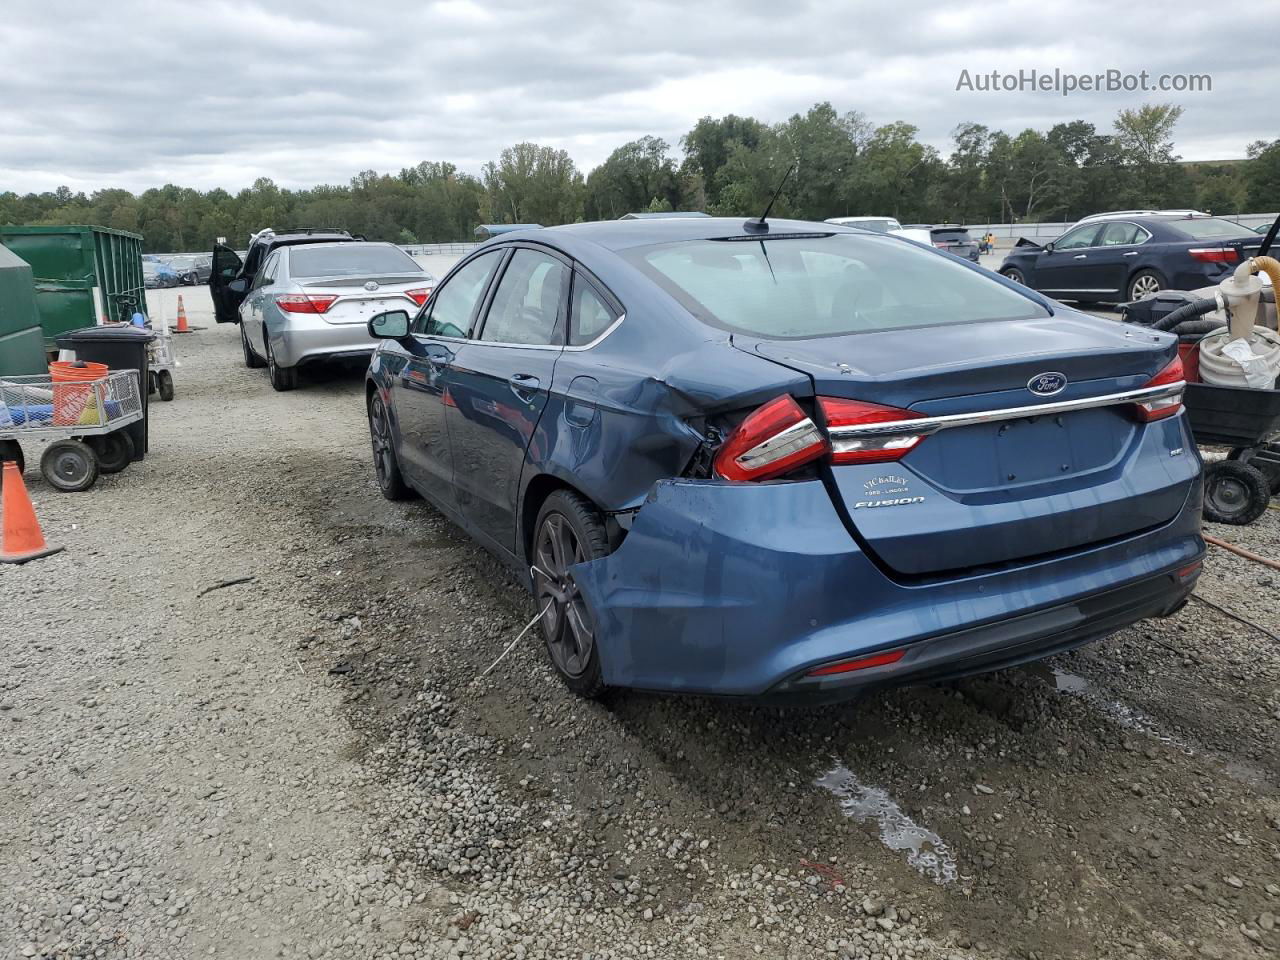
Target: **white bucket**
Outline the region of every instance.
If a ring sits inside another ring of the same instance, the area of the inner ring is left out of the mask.
[[[1207,334],[1199,343],[1199,368],[1202,381],[1209,384],[1260,389],[1271,389],[1280,371],[1280,333],[1263,327],[1255,327],[1253,334],[1248,340],[1232,340],[1227,328]],[[1229,354],[1241,350],[1236,344],[1247,344],[1252,359],[1241,360]],[[1230,352],[1224,354],[1224,347]]]

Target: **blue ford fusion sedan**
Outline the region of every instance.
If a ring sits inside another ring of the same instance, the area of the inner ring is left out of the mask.
[[[422,495],[513,568],[534,595],[550,660],[571,689],[587,697],[618,687],[808,702],[839,700],[872,687],[946,678],[1009,666],[1078,646],[1148,617],[1169,615],[1184,603],[1201,568],[1200,461],[1180,410],[1184,383],[1174,336],[1087,316],[945,253],[893,237],[830,224],[701,218],[589,223],[505,234],[461,259],[415,316],[397,310],[372,318],[369,333],[381,340],[368,374],[367,403],[378,483],[388,499]]]

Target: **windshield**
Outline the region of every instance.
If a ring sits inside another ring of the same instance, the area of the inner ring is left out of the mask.
[[[873,219],[869,220],[852,221],[849,225],[855,227],[880,233],[888,233],[890,229],[898,229],[897,222],[885,219]]]
[[[1168,222],[1168,226],[1177,232],[1195,240],[1204,240],[1245,237],[1252,231],[1237,223],[1220,218],[1206,217],[1184,219]]]
[[[772,339],[797,339],[981,321],[1028,319],[1050,315],[1042,306],[993,278],[935,253],[889,237],[837,234],[826,237],[784,238],[742,241],[700,240],[634,248],[623,255],[703,322]]]
[[[410,257],[395,246],[360,243],[356,242],[330,246],[298,246],[291,249],[289,273],[293,278],[423,273],[422,268]]]

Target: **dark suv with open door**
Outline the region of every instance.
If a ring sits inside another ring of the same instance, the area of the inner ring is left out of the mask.
[[[220,323],[239,323],[239,309],[270,253],[279,247],[313,243],[362,242],[364,237],[354,236],[345,230],[330,228],[292,228],[278,232],[268,228],[252,236],[244,260],[234,250],[222,244],[215,245],[212,255],[212,268],[208,281],[214,306],[216,320]]]

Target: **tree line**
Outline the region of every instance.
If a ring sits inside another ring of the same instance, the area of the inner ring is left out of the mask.
[[[345,185],[322,185],[300,190],[283,189],[266,177],[235,193],[167,185],[135,194],[123,189],[103,189],[88,195],[65,188],[38,194],[0,193],[0,224],[94,224],[142,233],[148,252],[207,250],[220,235],[239,245],[261,227],[317,226],[345,228],[370,238],[408,244],[468,240],[479,223],[561,223],[612,218],[639,211],[701,210],[716,215],[759,215],[793,163],[796,167],[773,207],[775,216],[818,220],[845,215],[892,215],[904,223],[1066,221],[1106,209],[1190,207],[1223,213],[1275,211],[1280,205],[1280,140],[1254,142],[1241,160],[1183,164],[1174,151],[1174,131],[1183,109],[1173,104],[1148,104],[1120,111],[1109,130],[1078,120],[1012,134],[967,121],[954,127],[948,156],[919,141],[917,127],[900,121],[876,126],[859,112],[840,113],[826,101],[775,125],[735,115],[702,118],[679,140],[678,153],[662,138],[646,136],[616,148],[602,164],[584,175],[565,150],[523,142],[505,149],[475,177],[446,162],[423,162],[394,174],[365,170]]]

